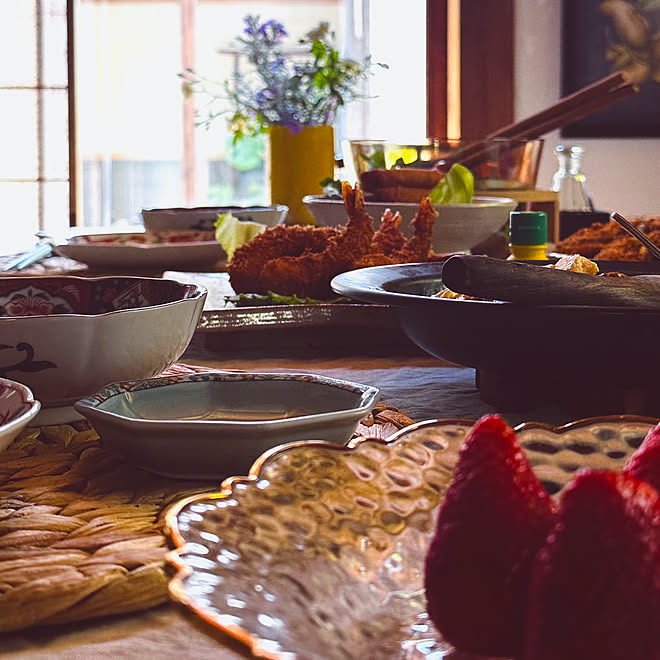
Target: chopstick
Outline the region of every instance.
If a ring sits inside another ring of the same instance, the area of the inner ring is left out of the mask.
[[[651,253],[656,259],[660,260],[660,248],[653,243],[646,235],[639,230],[626,219],[616,212],[611,212],[610,217],[626,230],[630,234],[642,243]]]
[[[565,97],[534,115],[500,128],[486,136],[483,140],[457,151],[442,162],[443,168],[452,163],[459,162],[468,165],[488,153],[488,141],[498,138],[508,138],[515,139],[526,138],[533,139],[592,114],[616,102],[634,94],[638,91],[638,87],[630,83],[622,72],[615,72]]]
[[[49,257],[52,253],[52,246],[48,243],[39,243],[36,247],[29,251],[18,256],[0,269],[0,272],[6,272],[14,270],[21,270],[45,258]]]
[[[486,138],[505,137],[524,137],[535,138],[573,121],[577,118],[582,118],[636,92],[636,87],[626,81],[625,75],[620,71],[605,77],[563,98],[541,111],[527,118],[501,128],[489,134]]]

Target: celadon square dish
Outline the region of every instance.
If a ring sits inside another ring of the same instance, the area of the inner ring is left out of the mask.
[[[342,444],[348,441],[362,417],[369,413],[377,401],[379,390],[370,386],[309,374],[275,373],[240,373],[208,372],[115,383],[107,386],[94,395],[75,402],[74,408],[90,421],[107,447],[123,454],[138,466],[161,475],[179,478],[223,478],[231,474],[247,474],[251,465],[260,455],[277,446],[291,442],[314,440]]]

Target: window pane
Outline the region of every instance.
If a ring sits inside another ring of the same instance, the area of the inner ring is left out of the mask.
[[[43,220],[43,230],[50,235],[61,237],[64,229],[69,227],[69,191],[68,182],[48,182],[43,185],[43,205],[44,209]]]
[[[38,176],[37,143],[37,93],[32,90],[0,90],[0,109],[3,120],[0,124],[0,144],[2,148],[0,155],[0,179],[34,179]]]
[[[0,182],[0,199],[2,199],[4,208],[11,210],[11,222],[3,221],[3,229],[0,242],[0,253],[9,254],[25,250],[33,246],[35,242],[34,234],[38,227],[38,185],[34,183],[10,183]]]
[[[44,177],[48,179],[68,179],[68,99],[66,90],[45,90],[43,94],[43,120],[44,158],[43,169]]]
[[[0,60],[3,64],[0,68],[0,86],[35,85],[37,77],[36,54],[36,39],[35,0],[0,0]]]
[[[67,51],[67,37],[66,0],[41,0],[42,4],[43,46],[42,77],[42,84],[49,86],[66,86],[68,78],[67,61],[66,57]]]
[[[82,3],[77,18],[78,50],[78,140],[83,167],[82,203],[84,224],[103,225],[125,220],[139,222],[141,207],[164,204],[167,199],[179,205],[182,200],[181,166],[183,145],[182,94],[178,74],[181,69],[181,9],[176,2],[130,2]]]

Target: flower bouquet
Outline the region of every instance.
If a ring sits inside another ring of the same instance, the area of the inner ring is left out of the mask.
[[[270,203],[289,206],[288,223],[313,223],[313,218],[302,202],[303,195],[322,192],[321,180],[334,177],[334,136],[332,126],[339,108],[352,100],[365,98],[365,83],[374,66],[387,67],[383,64],[373,64],[369,56],[361,62],[340,56],[327,22],[322,22],[298,41],[298,48],[286,49],[285,43],[288,33],[282,24],[275,20],[261,21],[258,16],[248,15],[244,19],[244,32],[237,39],[239,51],[245,55],[250,66],[248,72],[236,67],[229,79],[219,84],[188,70],[183,74],[186,92],[203,93],[208,100],[206,117],[200,122],[208,126],[219,116],[224,116],[236,141],[267,132],[269,149],[266,163],[269,171]]]

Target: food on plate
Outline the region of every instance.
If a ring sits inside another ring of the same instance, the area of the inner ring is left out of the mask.
[[[89,234],[71,237],[68,242],[73,244],[108,245],[151,245],[181,243],[210,242],[214,240],[214,232],[199,230],[175,230],[153,231],[148,230],[143,232],[103,234]]]
[[[444,638],[462,651],[491,656],[517,656],[523,649],[528,586],[533,559],[554,520],[553,503],[532,470],[513,432],[500,417],[492,415],[480,419],[471,430],[461,450],[452,481],[438,515],[435,534],[427,553],[425,565],[425,587],[429,616]]]
[[[430,196],[433,204],[451,204],[470,203],[474,192],[474,181],[472,173],[466,168],[459,164],[454,164],[445,175],[437,169],[427,169],[411,167],[398,167],[391,169],[374,169],[363,172],[360,176],[360,183],[370,201],[399,202],[418,202],[425,196]]]
[[[524,660],[619,660],[660,658],[660,639],[657,628],[660,617],[660,493],[647,483],[614,471],[594,470],[580,472],[562,493],[556,521],[534,562],[528,597],[529,609]]]
[[[266,225],[252,221],[242,220],[232,215],[230,212],[219,214],[215,224],[215,239],[220,243],[229,259],[233,256],[234,251],[241,245],[247,242],[266,229]]]
[[[348,218],[347,224],[340,228],[298,225],[269,228],[235,250],[227,267],[232,287],[236,293],[273,293],[323,299],[334,296],[329,283],[333,277],[342,272],[369,265],[377,265],[431,260],[437,258],[431,250],[433,226],[437,213],[428,198],[423,198],[413,223],[414,235],[407,240],[398,228],[400,221],[398,214],[385,214],[378,231],[374,231],[373,220],[366,212],[363,193],[358,185],[353,187],[345,181],[341,187]]]
[[[440,171],[433,169],[411,168],[396,168],[394,169],[375,169],[364,172],[360,175],[360,183],[370,201],[399,202],[417,202],[431,191],[443,176]]]
[[[586,257],[603,261],[638,261],[647,262],[652,261],[654,257],[649,253],[646,247],[628,234],[616,221],[612,220],[606,223],[594,223],[588,227],[583,228],[558,242],[556,246],[557,253],[579,253]],[[655,243],[660,243],[660,217],[653,217],[643,216],[631,219],[631,224],[644,233]]]
[[[452,480],[438,514],[435,532],[426,556],[424,584],[430,618],[441,634],[460,651],[488,656],[514,656],[522,660],[615,660],[660,658],[656,624],[660,619],[660,493],[649,483],[630,475],[629,463],[621,473],[605,469],[581,469],[555,500],[544,491],[511,429],[496,415],[487,415],[474,425],[461,449]],[[656,437],[657,427],[646,437]]]
[[[660,423],[648,433],[640,446],[629,459],[624,467],[624,473],[637,478],[648,482],[660,492]]]
[[[471,202],[474,194],[474,179],[472,173],[467,168],[457,163],[452,165],[448,172],[440,180],[431,191],[429,195],[433,204],[463,204]]]

